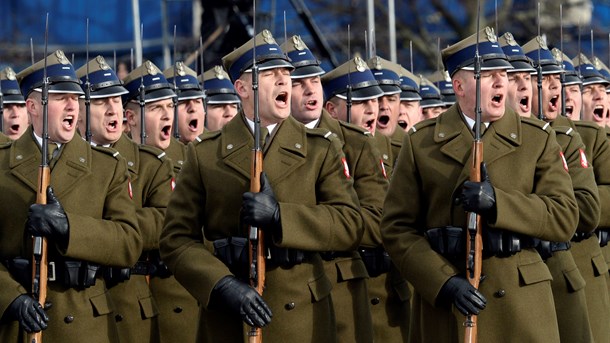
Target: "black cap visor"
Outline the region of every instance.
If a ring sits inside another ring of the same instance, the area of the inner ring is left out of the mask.
[[[306,65],[308,66],[299,67],[294,69],[291,74],[291,78],[294,79],[305,78],[324,75],[322,74],[325,74],[325,72],[320,66],[316,65]]]

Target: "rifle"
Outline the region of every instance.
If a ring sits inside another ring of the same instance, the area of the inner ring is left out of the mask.
[[[204,76],[205,70],[204,66],[203,47],[203,41],[202,36],[200,36],[199,41],[200,48],[201,52],[199,56],[200,60],[201,68],[201,81],[202,91],[204,95],[203,101],[204,117],[204,127],[206,130],[208,126],[207,105],[207,95],[205,91],[205,83]],[[199,54],[199,49],[198,52]]]
[[[49,81],[47,77],[47,59],[48,37],[48,12],[46,18],[45,35],[44,64],[41,103],[43,108],[43,121],[41,150],[42,154],[38,174],[38,185],[36,199],[36,204],[47,204],[47,189],[50,183],[50,170],[48,158],[48,143],[49,139],[48,132],[48,99]],[[44,308],[46,300],[47,292],[48,264],[47,257],[47,238],[39,236],[33,236],[32,277],[32,296],[37,299],[40,305]],[[42,343],[42,331],[28,334],[28,342],[35,343]]]
[[[540,4],[538,1],[537,10],[537,17],[538,35],[536,39],[538,40],[538,62],[536,67],[537,75],[537,80],[538,102],[538,118],[543,121],[545,118],[542,107],[542,78],[541,55],[541,49],[540,45],[542,44],[542,38],[540,35]]]
[[[259,109],[258,88],[258,74],[259,70],[256,61],[256,0],[253,3],[253,48],[252,84],[254,107],[254,146],[252,151],[252,155],[250,177],[250,192],[260,192],[260,178],[263,168],[263,151],[260,143],[261,133]],[[264,252],[264,231],[257,227],[249,226],[248,230],[249,254],[249,278],[250,284],[262,297],[265,281],[265,270],[266,266]],[[248,333],[248,343],[262,343],[262,328],[252,326]]]
[[[351,73],[351,36],[350,27],[349,23],[347,28],[348,32],[348,82],[346,94],[346,119],[347,123],[351,123],[352,96]]]
[[[179,91],[176,82],[176,77],[177,73],[176,71],[177,67],[176,48],[176,25],[174,25],[173,49],[173,87],[177,97],[172,97],[174,108],[174,117],[173,126],[174,136],[178,141],[180,138],[178,115],[178,95]]]
[[[145,120],[145,90],[143,78],[143,75],[141,75],[141,82],[139,88],[139,95],[140,117],[140,144],[145,145],[146,143],[146,130],[145,125],[146,127]],[[143,46],[143,25],[142,23],[140,32],[141,36],[140,38]],[[133,58],[132,61],[133,63]]]
[[[91,143],[91,139],[92,135],[91,131],[90,106],[91,100],[90,96],[91,86],[89,78],[89,34],[88,36],[89,30],[89,18],[87,18],[86,25],[86,77],[84,87],[85,85],[85,96],[84,100],[86,113],[85,114],[86,123],[85,136],[87,142]]]
[[[476,81],[475,124],[475,135],[471,155],[472,163],[470,167],[470,180],[476,182],[481,182],[480,167],[483,157],[483,144],[481,140],[481,79],[481,57],[479,54],[479,25],[480,1],[478,1],[477,22],[477,33],[474,63],[474,77]],[[468,237],[466,241],[466,278],[473,287],[478,289],[481,277],[482,267],[482,230],[480,216],[475,212],[470,212],[468,215],[467,225]],[[465,328],[464,343],[477,343],[477,315],[469,314],[463,324]]]
[[[561,116],[566,117],[566,102],[565,71],[563,59],[563,55],[562,56],[560,61],[562,69],[562,73],[560,74],[561,90]],[[560,48],[562,55],[563,53],[563,15],[562,4],[559,5],[560,15]]]

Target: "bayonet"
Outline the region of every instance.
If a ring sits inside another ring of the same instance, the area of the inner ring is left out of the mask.
[[[560,39],[561,61],[560,60],[562,71],[560,75],[561,87],[562,92],[561,97],[561,115],[565,117],[566,115],[566,102],[565,71],[563,59],[563,15],[562,4],[559,5],[560,15]]]
[[[179,140],[180,138],[179,125],[178,114],[179,116],[178,107],[178,96],[180,91],[177,86],[176,81],[177,74],[176,39],[176,25],[174,25],[173,48],[173,86],[176,96],[172,98],[174,107],[174,119],[173,123],[174,137]]]
[[[86,23],[86,67],[85,90],[85,96],[84,100],[85,104],[85,111],[86,126],[85,135],[86,141],[90,143],[92,138],[91,127],[90,106],[91,100],[90,96],[91,86],[89,78],[89,22],[89,18],[87,18]]]
[[[349,23],[347,27],[348,35],[348,83],[346,89],[346,119],[347,123],[351,123],[352,94],[351,73],[351,34],[350,27]],[[366,30],[365,32],[365,40],[366,38]]]
[[[147,137],[146,133],[145,112],[145,88],[144,84],[143,75],[141,72],[140,82],[141,81],[139,88],[139,100],[141,125],[140,130],[140,143],[145,146]],[[143,47],[143,24],[141,24],[140,37],[141,43]],[[133,48],[132,50],[132,57],[133,55]],[[144,63],[143,60],[142,58],[142,63]],[[133,58],[132,61],[133,64]]]
[[[537,80],[538,102],[538,117],[541,121],[545,119],[543,112],[543,105],[542,98],[543,94],[542,87],[542,78],[541,55],[541,50],[542,38],[540,32],[540,2],[538,2],[537,7],[537,27],[538,35],[537,33],[538,47],[538,59],[536,68],[537,74]]]

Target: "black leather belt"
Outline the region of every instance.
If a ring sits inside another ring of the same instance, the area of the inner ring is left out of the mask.
[[[535,249],[540,253],[541,258],[545,260],[552,256],[554,252],[569,250],[571,246],[570,242],[556,242],[544,241],[540,241],[540,244]]]
[[[336,259],[338,258],[347,257],[351,257],[352,253],[350,252],[336,251],[328,251],[324,252],[320,252],[320,255],[324,261],[331,261]]]
[[[606,229],[597,229],[596,232],[600,246],[601,247],[603,247],[607,245],[610,240],[610,231]]]
[[[571,241],[576,242],[580,242],[589,238],[593,235],[592,233],[576,232],[572,238]]]
[[[131,274],[140,275],[150,275],[154,273],[156,269],[155,265],[147,261],[138,261],[131,269]]]

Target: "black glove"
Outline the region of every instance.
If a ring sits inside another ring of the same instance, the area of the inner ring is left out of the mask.
[[[219,281],[214,288],[211,297],[211,307],[226,308],[232,313],[239,314],[243,321],[250,326],[263,327],[267,325],[271,322],[272,313],[269,307],[255,289],[237,279],[233,276],[226,276]]]
[[[46,313],[40,304],[30,296],[24,294],[16,298],[8,307],[4,315],[7,319],[18,321],[21,326],[27,333],[38,332],[47,328],[47,323],[49,319]]]
[[[42,236],[51,238],[63,249],[67,248],[69,237],[69,223],[65,212],[62,206],[54,194],[52,187],[50,185],[47,189],[47,205],[37,204],[30,205],[26,226],[27,231],[34,236]]]
[[[247,192],[243,194],[243,199],[241,215],[244,224],[260,227],[264,229],[271,229],[273,233],[277,233],[281,232],[280,206],[270,185],[266,173],[262,171],[260,178],[261,187],[259,193]]]
[[[453,303],[460,312],[465,315],[471,314],[478,315],[480,311],[486,307],[486,298],[463,277],[453,276],[444,284],[439,293],[438,298],[439,304],[448,304]]]
[[[489,214],[495,212],[496,201],[495,200],[495,191],[489,179],[485,162],[482,162],[480,170],[481,174],[481,182],[465,181],[462,188],[461,199],[464,209],[468,212],[475,212],[479,214]]]

